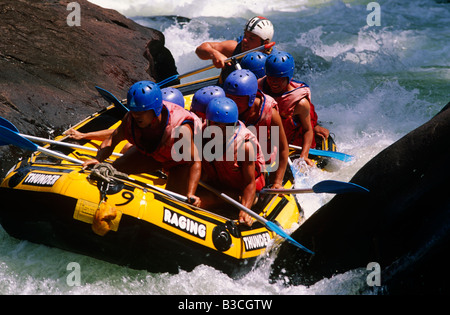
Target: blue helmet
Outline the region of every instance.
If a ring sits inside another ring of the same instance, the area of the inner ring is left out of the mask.
[[[185,101],[184,98],[183,94],[178,89],[171,87],[167,87],[162,89],[161,88],[162,96],[163,100],[176,104],[184,108]]]
[[[255,101],[258,88],[258,84],[256,76],[249,70],[244,69],[233,71],[226,79],[223,85],[224,90],[226,94],[238,96],[249,96],[248,106],[251,107]]]
[[[242,69],[247,69],[253,72],[257,78],[260,78],[265,76],[265,62],[267,58],[268,55],[262,52],[252,52],[247,54],[247,55],[243,57],[240,63]]]
[[[162,95],[161,91],[159,87],[156,83],[149,81],[139,81],[131,86],[128,92],[127,97],[127,106],[130,111],[138,112],[150,110],[153,110],[156,116],[158,116],[161,114],[162,106]]]
[[[225,97],[225,93],[223,89],[221,87],[217,86],[208,86],[200,89],[194,94],[191,105],[191,111],[203,113],[207,112],[206,111],[206,109],[211,100],[218,97]]]
[[[207,107],[206,112],[206,120],[221,123],[226,123],[229,124],[238,122],[238,114],[239,116],[238,109],[236,103],[232,100],[226,97],[218,97],[211,100]]]
[[[294,59],[292,55],[286,52],[282,51],[276,51],[269,55],[266,60],[265,65],[265,72],[267,76],[273,77],[277,77],[281,78],[284,77],[288,77],[290,82],[294,74],[295,63]]]

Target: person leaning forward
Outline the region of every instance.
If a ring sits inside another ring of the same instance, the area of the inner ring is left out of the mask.
[[[293,56],[287,52],[282,51],[278,51],[267,57],[265,64],[265,70],[266,76],[258,80],[259,88],[266,94],[270,95],[276,100],[288,143],[293,145],[302,146],[302,151],[300,157],[303,158],[308,165],[313,166],[314,162],[309,157],[309,148],[316,148],[315,134],[320,135],[325,141],[329,135],[329,130],[318,125],[318,118],[314,106],[311,101],[311,94],[309,86],[303,82],[293,80],[295,66],[295,62]]]
[[[239,120],[243,122],[247,127],[255,133],[262,148],[265,148],[266,158],[266,170],[270,172],[270,181],[272,188],[277,189],[283,188],[283,179],[288,164],[289,154],[289,149],[287,140],[281,118],[278,112],[278,106],[275,100],[258,89],[258,82],[254,73],[246,69],[240,69],[233,72],[228,76],[224,83],[224,89],[226,96],[234,101],[237,105],[239,112]]]
[[[243,123],[238,120],[238,108],[234,101],[225,97],[215,97],[208,105],[206,111],[207,126],[204,131],[204,135],[209,130],[214,136],[209,140],[216,144],[214,157],[208,158],[206,147],[209,143],[204,144],[202,168],[202,180],[217,189],[238,201],[247,208],[251,208],[256,200],[256,192],[262,189],[265,185],[264,174],[264,156],[256,137]],[[223,209],[227,207],[220,198],[208,192],[200,189],[198,193],[201,200],[201,206],[208,209]],[[253,218],[243,211],[239,211],[239,221],[250,226],[253,222]],[[217,154],[220,149],[221,154]]]
[[[127,96],[127,105],[130,110],[124,117],[120,126],[107,139],[103,141],[95,159],[88,160],[83,164],[85,168],[102,162],[110,156],[118,144],[125,139],[134,145],[112,164],[117,170],[129,174],[148,173],[162,169],[168,173],[167,189],[187,196],[193,205],[198,205],[200,200],[195,194],[201,174],[201,161],[198,155],[198,150],[194,143],[194,133],[201,131],[201,122],[199,118],[180,106],[163,100],[161,91],[155,82],[148,81],[141,81],[134,84],[129,90]],[[172,148],[177,140],[173,135],[176,129],[180,135],[190,137],[190,146],[182,146],[191,152],[183,152],[183,156],[189,157],[178,162],[177,152]]]

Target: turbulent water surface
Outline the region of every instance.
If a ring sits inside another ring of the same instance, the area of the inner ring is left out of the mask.
[[[207,0],[185,0],[181,1],[157,0],[91,0],[96,4],[115,9],[142,24],[162,31],[166,38],[166,45],[173,53],[180,75],[209,63],[198,59],[194,53],[196,46],[205,41],[216,41],[239,38],[247,19],[255,15],[264,15],[275,24],[275,40],[279,50],[289,51],[296,59],[296,79],[306,82],[311,86],[312,98],[321,123],[333,133],[340,151],[354,155],[356,159],[349,163],[335,162],[331,165],[332,173],[307,168],[307,175],[297,179],[297,186],[309,186],[322,179],[349,180],[361,166],[383,149],[432,117],[449,101],[450,65],[449,53],[450,47],[450,4],[432,0],[398,1],[378,1],[380,9],[380,25],[368,26],[368,16],[373,11],[366,8],[369,1],[262,0],[258,1],[234,0],[225,1]],[[263,259],[257,268],[241,279],[233,280],[218,271],[206,266],[200,266],[191,272],[182,271],[177,275],[151,273],[129,269],[75,254],[11,238],[0,226],[0,294],[258,294],[369,294],[373,292],[366,284],[367,273],[365,266],[318,282],[310,287],[299,286],[289,287],[269,282],[270,264],[276,252]],[[298,197],[308,217],[333,196],[327,195],[303,195]],[[81,271],[80,286],[71,286],[71,262],[75,262]],[[214,75],[218,72],[214,70],[182,80],[183,82]],[[296,169],[304,166],[296,160]]]

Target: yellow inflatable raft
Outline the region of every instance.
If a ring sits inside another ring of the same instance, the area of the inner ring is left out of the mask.
[[[80,165],[61,159],[50,157],[39,152],[35,152],[16,165],[1,182],[0,195],[4,206],[0,211],[0,223],[9,234],[15,237],[87,255],[118,264],[154,272],[177,272],[181,269],[190,270],[201,264],[210,265],[232,276],[238,275],[252,267],[258,256],[262,255],[277,236],[260,223],[256,222],[250,227],[238,223],[237,216],[225,216],[217,211],[210,211],[194,207],[165,192],[166,174],[160,173],[126,176],[115,174],[106,168],[106,172],[83,170]],[[274,222],[284,229],[295,228],[301,219],[301,208],[292,195],[261,195],[252,210],[267,220]],[[111,105],[81,122],[72,128],[84,132],[117,127],[124,114],[123,108]],[[80,160],[91,159],[96,153],[85,149],[99,147],[100,141],[76,142],[60,135],[55,141],[78,144],[84,148],[63,147],[59,145],[45,145],[50,149]],[[294,185],[292,175],[288,168],[284,182],[285,189]],[[125,143],[116,148],[118,154]]]

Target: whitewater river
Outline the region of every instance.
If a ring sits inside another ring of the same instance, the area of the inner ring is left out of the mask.
[[[298,179],[297,186],[309,186],[320,180],[333,179],[348,181],[364,164],[382,150],[435,115],[450,99],[450,32],[450,4],[432,0],[396,1],[378,1],[380,15],[376,16],[373,7],[367,8],[368,1],[261,0],[257,1],[235,0],[222,1],[210,0],[148,0],[91,0],[96,4],[115,9],[139,23],[162,31],[166,38],[166,45],[173,53],[180,75],[209,63],[198,59],[194,53],[195,47],[205,41],[217,41],[236,38],[241,35],[245,21],[255,15],[262,15],[270,19],[275,26],[275,40],[278,49],[289,51],[297,61],[295,78],[311,85],[312,99],[321,123],[334,134],[339,151],[354,155],[356,159],[350,163],[334,162],[331,166],[332,172],[322,172],[312,169],[307,170],[308,176]],[[0,294],[248,294],[252,295],[303,294],[370,294],[374,292],[366,284],[367,273],[365,266],[318,282],[310,287],[299,286],[289,287],[269,282],[270,264],[275,257],[266,257],[259,267],[241,279],[234,280],[208,266],[200,266],[191,272],[182,271],[177,275],[151,273],[118,266],[83,256],[11,238],[0,226]],[[333,197],[328,195],[303,195],[298,197],[308,217]],[[70,286],[71,261],[81,269],[80,286]],[[214,70],[183,80],[183,82],[216,74]]]

